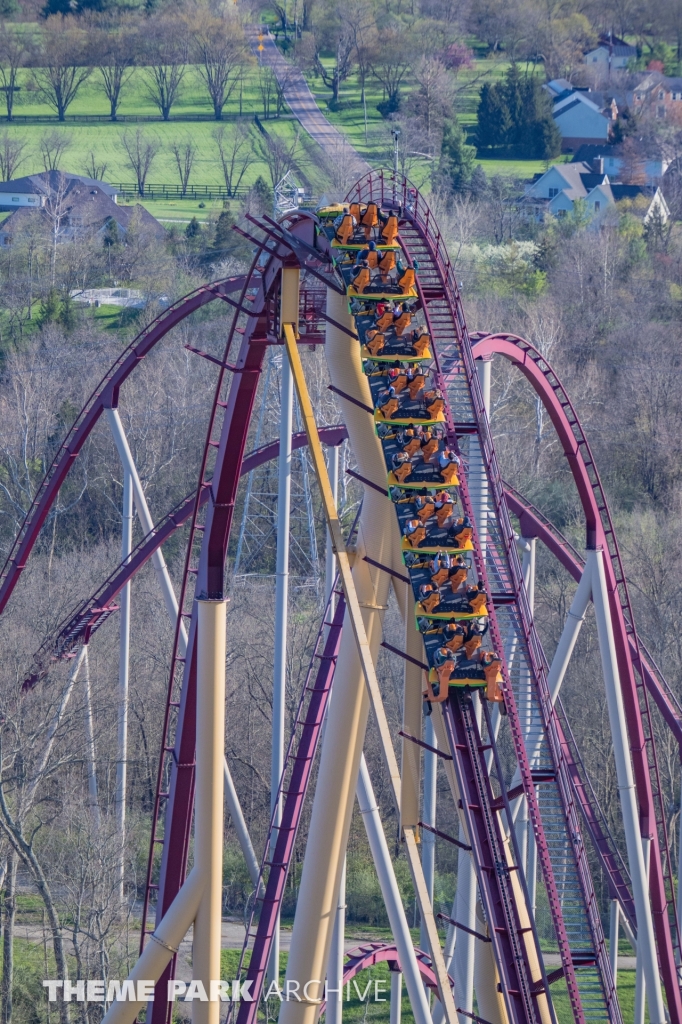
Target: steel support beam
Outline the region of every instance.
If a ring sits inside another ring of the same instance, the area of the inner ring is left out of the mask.
[[[638,930],[637,945],[647,991],[650,1024],[664,1024],[665,1014],[661,991],[649,893],[648,878],[640,829],[633,773],[628,746],[628,736],[612,626],[602,549],[587,551],[585,572],[591,572],[593,599],[595,611],[618,784]]]
[[[119,901],[122,905],[124,900],[127,763],[128,714],[131,596],[131,584],[129,580],[121,590],[120,599],[119,644],[119,682],[117,736],[117,761],[115,802],[118,831],[117,840],[120,846],[118,874]],[[123,474],[122,524],[121,565],[128,562],[132,549],[133,487],[131,473],[124,467]]]

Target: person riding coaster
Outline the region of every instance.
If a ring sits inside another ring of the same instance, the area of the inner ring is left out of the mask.
[[[480,652],[470,661],[456,659],[447,647],[441,647],[434,654],[434,666],[428,674],[424,673],[426,687],[424,695],[425,699],[433,703],[442,703],[448,698],[450,687],[458,687],[471,686],[486,689],[486,698],[489,702],[502,703],[504,699],[501,687],[503,680],[501,672],[501,659],[492,651]],[[439,690],[438,694],[434,693],[433,684],[438,684]]]

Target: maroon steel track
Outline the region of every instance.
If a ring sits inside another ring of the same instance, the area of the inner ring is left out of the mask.
[[[46,640],[34,657],[35,667],[24,683],[24,689],[29,688],[46,675],[48,659],[68,657],[73,649],[81,643],[88,643],[92,635],[118,607],[113,603],[120,592],[165,541],[193,515],[197,492],[192,492],[154,526],[153,531],[142,539],[125,562],[118,565],[97,591],[82,603],[57,629],[56,633]],[[274,440],[245,456],[240,469],[240,476],[245,475],[266,462],[278,457],[279,440]],[[320,441],[329,446],[337,446],[347,437],[345,425],[319,427]],[[292,435],[292,451],[307,445],[307,434],[301,432]],[[201,492],[199,504],[202,508],[210,496],[210,487],[206,484]]]
[[[65,478],[104,409],[117,406],[120,387],[151,349],[176,325],[197,309],[218,298],[226,299],[230,293],[244,287],[245,277],[236,277],[204,286],[177,301],[135,338],[96,387],[68,433],[45,476],[17,535],[0,574],[0,615],[4,609],[24,568],[50,509]]]
[[[391,970],[402,971],[399,953],[395,945],[378,943],[368,943],[345,952],[347,960],[344,966],[343,975],[343,986],[349,984],[361,971],[372,967],[381,962],[388,962]],[[428,954],[419,949],[415,949],[418,968],[425,984],[434,995],[439,999],[436,977],[431,965],[431,960]],[[324,1013],[326,1002],[322,1001],[320,1013]],[[451,986],[454,987],[454,981],[450,978]],[[476,1021],[481,1019],[471,1015]]]
[[[583,505],[587,531],[587,548],[603,548],[610,608],[639,806],[642,836],[651,836],[650,893],[654,926],[662,975],[669,1009],[674,1020],[682,1021],[682,1001],[675,960],[675,944],[671,926],[676,929],[675,900],[665,818],[645,683],[647,675],[637,640],[621,559],[607,503],[590,448],[572,404],[558,378],[543,356],[525,340],[517,336],[504,334],[479,337],[475,342],[474,355],[478,358],[498,353],[517,366],[529,381],[541,399],[560,439]],[[641,680],[638,684],[635,668]]]

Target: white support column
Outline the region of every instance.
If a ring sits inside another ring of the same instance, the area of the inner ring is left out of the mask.
[[[617,986],[618,960],[619,926],[620,909],[618,900],[612,900],[610,907],[610,927],[609,931],[610,949],[610,960],[614,986]]]
[[[392,971],[390,974],[391,987],[390,994],[390,1013],[389,1024],[401,1024],[402,984],[402,973],[398,971]]]
[[[346,874],[346,860],[344,859],[340,881],[334,926],[327,968],[327,995],[326,1024],[341,1024],[343,1016],[343,972],[345,948]]]
[[[118,832],[117,840],[120,847],[118,870],[119,901],[122,905],[124,901],[125,847],[128,712],[131,584],[129,580],[123,588],[120,595],[119,685],[118,704],[117,748],[117,761],[115,803]],[[124,467],[123,478],[122,526],[121,563],[127,562],[132,550],[133,488],[131,473]]]
[[[437,755],[425,749],[424,754],[424,764],[422,818],[425,824],[435,827],[436,819]],[[431,904],[433,904],[433,899],[435,875],[435,835],[424,829],[421,834],[422,855],[421,857],[424,876]],[[437,746],[437,742],[431,716],[425,718],[424,731],[424,741],[432,746]],[[420,932],[420,949],[428,951],[428,938],[422,921]]]
[[[89,667],[89,654],[87,645],[84,646],[85,653],[83,662],[84,672],[85,720],[86,743],[87,757],[86,761],[88,784],[88,804],[95,827],[99,830],[101,824],[101,820],[98,802],[98,793],[96,769],[96,757],[91,696],[91,687]]]
[[[140,480],[121,421],[118,408],[105,409],[110,428],[123,466],[131,475],[135,507],[145,535],[152,533],[154,525]],[[178,614],[177,599],[161,549],[157,550],[151,557],[161,589],[164,601],[171,623],[175,626]],[[183,623],[180,622],[179,641],[180,653],[184,656],[187,646],[187,634]]]
[[[519,716],[526,749],[528,749],[532,724],[532,686],[529,666],[524,656],[519,677],[519,695],[518,704]],[[523,551],[522,572],[531,612],[534,613],[536,537],[521,538],[519,545]],[[515,827],[522,869],[527,876],[528,862],[529,822],[527,801],[523,796],[520,801],[519,811]]]
[[[641,961],[648,997],[650,1024],[664,1024],[665,1016],[660,983],[643,845],[641,840],[634,780],[628,745],[628,737],[611,620],[602,550],[587,552],[588,566],[592,573],[592,586],[602,664],[618,784],[638,930],[638,957]]]
[[[223,770],[224,774],[224,792],[226,804],[236,830],[251,882],[255,887],[258,883],[260,867],[252,844],[246,823],[226,758],[224,758]]]
[[[397,950],[416,1024],[431,1024],[429,1006],[421,979],[408,924],[393,867],[364,755],[362,754],[358,778],[357,796],[378,878]]]
[[[646,992],[645,959],[642,942],[638,947],[636,965],[635,1003],[633,1024],[644,1024],[645,1014]],[[651,837],[643,838],[642,842],[647,884],[649,880],[650,857]]]
[[[271,847],[273,853],[281,817],[281,804],[276,801],[283,768],[288,615],[289,565],[292,449],[291,444],[293,417],[293,378],[286,354],[282,351],[280,393],[280,423],[277,540],[275,627],[272,722],[271,809],[274,813],[274,826]],[[279,963],[280,941],[278,916],[275,928],[268,972],[269,983],[279,980]]]

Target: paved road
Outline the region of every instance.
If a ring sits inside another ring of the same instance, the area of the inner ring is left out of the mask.
[[[342,155],[344,162],[351,163],[355,176],[359,177],[371,169],[369,164],[361,157],[348,141],[328,120],[319,109],[302,73],[296,66],[287,61],[278,49],[271,33],[263,37],[264,50],[260,53],[261,61],[271,67],[282,89],[287,104],[304,129],[321,147],[330,159],[338,161]],[[252,48],[257,54],[257,29],[252,29],[249,35]]]

